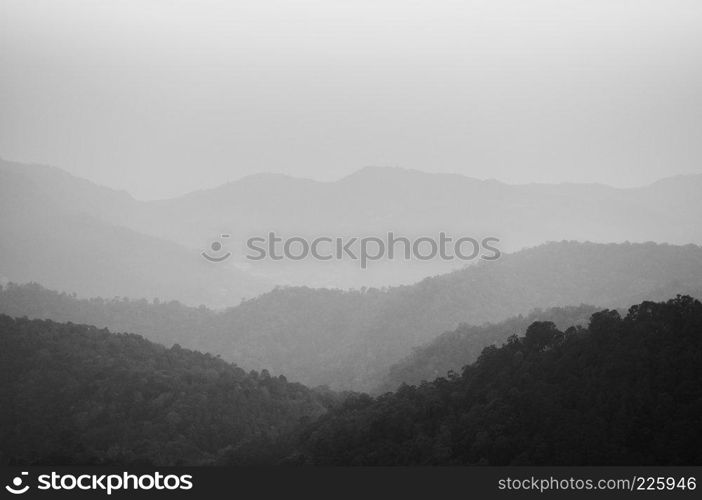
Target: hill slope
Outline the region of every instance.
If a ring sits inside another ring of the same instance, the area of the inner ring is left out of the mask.
[[[0,229],[12,228],[16,233],[3,239],[3,252],[14,258],[5,264],[0,252],[0,274],[16,281],[36,280],[50,287],[91,295],[174,298],[195,305],[205,303],[220,306],[236,305],[243,296],[250,297],[272,288],[272,284],[350,288],[411,284],[429,276],[461,269],[465,261],[380,260],[361,271],[357,262],[265,260],[246,260],[246,239],[275,231],[279,237],[303,236],[308,238],[373,236],[386,238],[388,231],[403,237],[437,236],[441,230],[455,237],[500,237],[499,249],[509,253],[551,241],[571,240],[601,242],[665,242],[673,244],[702,243],[702,227],[698,222],[702,212],[702,175],[672,177],[637,189],[618,189],[597,184],[513,185],[446,174],[432,174],[396,168],[366,168],[335,182],[321,182],[270,174],[252,176],[215,188],[168,200],[145,202],[72,176],[56,168],[0,161],[0,198],[9,200],[1,206]],[[224,264],[196,269],[197,254],[223,232],[231,235],[226,246],[234,256]],[[102,258],[126,273],[113,290],[95,292],[97,286],[86,278],[100,268],[88,265]],[[48,248],[54,248],[55,268],[76,270],[62,276],[48,266]],[[148,281],[173,280],[182,273],[181,281],[159,290]],[[141,279],[133,270],[152,276],[153,280]],[[36,261],[36,270],[26,264]],[[163,262],[169,261],[168,273]]]
[[[195,305],[204,303],[220,307],[235,304],[245,297],[251,297],[269,288],[263,282],[237,270],[209,265],[198,254],[176,243],[133,230],[122,224],[140,216],[140,204],[127,195],[97,186],[50,167],[18,165],[0,160],[0,268],[0,278],[19,282],[38,281],[47,286],[75,292],[82,296],[97,296],[158,297],[162,299],[177,299]]]
[[[136,463],[162,465],[214,463],[222,458],[250,460],[247,449],[251,442],[266,442],[270,447],[302,418],[313,418],[325,412],[324,398],[301,385],[288,383],[284,377],[272,377],[266,372],[248,374],[241,369],[211,356],[175,347],[168,349],[132,334],[115,334],[89,326],[12,318],[0,314],[0,453],[2,464]]]
[[[119,331],[133,331],[167,345],[177,342],[187,347],[215,353],[248,369],[266,368],[311,386],[327,384],[336,389],[373,390],[383,380],[389,367],[409,355],[411,350],[464,323],[475,325],[498,321],[539,308],[546,308],[586,303],[604,307],[624,307],[632,300],[658,299],[679,292],[687,293],[702,288],[702,248],[690,245],[682,247],[650,244],[606,244],[554,243],[508,255],[499,260],[423,281],[415,285],[378,290],[352,291],[300,288],[278,289],[217,314],[205,309],[185,308],[179,304],[112,300],[77,301],[72,298],[25,288],[6,289],[0,296],[0,313],[89,323]]]
[[[591,315],[598,309],[593,306],[582,305],[578,307],[561,307],[534,311],[525,316],[520,315],[498,323],[490,323],[478,326],[468,325],[461,325],[454,331],[446,332],[424,345],[414,348],[411,355],[390,367],[386,376],[375,392],[383,392],[395,390],[402,384],[416,385],[423,381],[430,381],[446,375],[450,371],[458,372],[462,367],[475,361],[485,347],[502,343],[510,336],[524,333],[529,325],[537,321],[551,321],[561,330],[575,325],[585,326]]]
[[[341,407],[320,418],[301,434],[300,446],[307,458],[300,459],[315,464],[376,465],[443,464],[540,465],[702,465],[702,303],[685,296],[663,303],[645,302],[632,308],[623,320],[617,312],[607,310],[593,315],[587,330],[571,328],[562,333],[552,322],[536,322],[529,327],[524,337],[512,337],[502,348],[486,347],[477,362],[465,368],[462,374],[418,386],[406,386],[376,399],[365,396],[350,398]]]
[[[271,229],[281,236],[385,236],[389,230],[411,238],[428,235],[436,237],[440,230],[456,237],[500,237],[499,249],[509,253],[551,241],[572,240],[604,243],[643,242],[650,241],[675,244],[702,243],[702,227],[698,222],[702,212],[702,175],[672,177],[642,188],[620,189],[598,184],[543,184],[513,185],[448,174],[432,174],[397,168],[368,167],[335,182],[320,182],[277,175],[257,175],[216,188],[150,204],[151,220],[162,222],[146,231],[160,231],[160,235],[190,246],[222,232],[233,233],[233,241],[243,241],[252,235],[266,235]],[[249,261],[255,271],[277,283],[318,287],[353,287],[410,284],[428,276],[452,271],[463,265],[462,261],[377,261],[364,271],[350,263]],[[169,217],[175,217],[179,224],[163,223]]]

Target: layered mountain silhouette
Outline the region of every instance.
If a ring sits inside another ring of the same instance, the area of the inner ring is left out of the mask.
[[[501,322],[476,325],[462,324],[455,330],[443,333],[434,339],[421,346],[414,348],[411,355],[390,367],[385,378],[376,391],[381,393],[395,390],[403,384],[415,385],[441,377],[446,377],[450,372],[458,373],[464,366],[475,362],[484,348],[493,345],[501,345],[512,335],[523,334],[531,323],[547,321],[552,322],[557,328],[564,330],[572,326],[587,326],[591,315],[599,309],[593,306],[573,306],[543,309],[537,309],[528,314],[513,317]]]
[[[52,288],[76,292],[83,296],[156,297],[218,307],[235,305],[244,297],[253,297],[278,285],[291,285],[339,288],[412,284],[428,276],[446,273],[466,266],[465,261],[375,261],[364,271],[353,261],[254,261],[245,258],[247,238],[275,233],[282,237],[343,237],[384,236],[389,232],[410,238],[437,236],[441,230],[455,237],[499,237],[499,249],[507,253],[551,241],[702,243],[702,227],[698,222],[702,212],[702,175],[672,177],[637,189],[619,189],[597,184],[511,185],[450,174],[431,174],[397,168],[368,167],[336,182],[320,182],[274,174],[259,174],[209,190],[198,191],[174,199],[145,202],[70,175],[57,168],[0,160],[1,229],[4,234],[0,256],[0,276],[19,282],[37,281]],[[227,250],[234,254],[227,262],[212,267],[197,255],[222,233],[230,234]]]
[[[573,326],[561,331],[553,322],[535,322],[509,338],[501,347],[492,346],[483,350],[477,361],[455,373],[418,386],[403,386],[396,391],[374,398],[364,395],[348,398],[344,405],[324,415],[300,433],[298,462],[322,465],[632,465],[685,465],[701,463],[702,433],[698,424],[702,401],[702,373],[698,364],[702,353],[702,303],[686,295],[662,303],[646,302],[630,307],[626,316],[609,309],[592,314],[586,328]]]
[[[7,286],[0,295],[0,311],[10,315],[86,323],[119,331],[130,331],[167,345],[175,343],[216,354],[247,369],[267,369],[308,385],[328,385],[336,389],[373,390],[384,387],[389,367],[411,354],[413,349],[464,323],[475,325],[499,321],[540,308],[585,304],[603,307],[624,307],[633,300],[656,299],[702,288],[702,248],[694,245],[681,246],[649,244],[603,244],[564,242],[547,244],[507,255],[495,262],[485,262],[453,273],[423,280],[415,285],[358,291],[348,291],[302,287],[280,288],[218,313],[207,309],[186,307],[178,303],[97,299],[85,300],[44,290],[36,286]],[[502,339],[491,338],[475,348],[480,348]]]
[[[271,287],[261,280],[231,268],[214,267],[199,257],[198,252],[171,241],[132,229],[129,222],[142,216],[142,206],[128,195],[95,185],[50,167],[20,165],[0,161],[0,278],[13,281],[39,281],[47,286],[75,292],[84,297],[98,296],[155,297],[163,299],[178,299],[191,304],[208,304],[221,307],[238,303],[243,298],[253,296]]]
[[[0,412],[2,463],[201,464],[309,463],[318,464],[488,464],[691,463],[699,459],[699,432],[689,430],[699,407],[696,366],[702,286],[701,176],[674,177],[635,190],[596,185],[509,185],[459,176],[370,167],[336,182],[325,183],[276,175],[261,175],[170,200],[146,202],[45,166],[0,161],[0,311],[1,394],[14,410]],[[274,231],[280,236],[378,237],[389,231],[409,238],[439,234],[500,238],[501,258],[477,263],[380,261],[364,272],[353,262],[247,262],[242,256],[245,239]],[[230,260],[215,265],[199,255],[218,234],[229,233]],[[333,391],[366,391],[378,398]],[[577,427],[588,443],[571,439]],[[684,293],[666,304],[652,303]],[[631,303],[640,303],[621,319]]]
[[[563,328],[549,321],[536,321],[515,332],[500,345],[485,348],[474,364],[417,386],[402,385],[396,391],[373,398],[365,394],[335,394],[322,390],[310,390],[264,371],[248,373],[217,358],[175,346],[169,349],[132,334],[117,334],[90,326],[0,316],[0,461],[4,465],[241,465],[245,464],[386,465],[687,465],[700,463],[702,437],[698,423],[702,399],[702,371],[698,368],[702,345],[702,304],[687,295],[662,303],[646,302],[630,307],[625,317],[615,310],[596,311],[585,324]],[[562,321],[586,311],[571,308],[556,313]]]
[[[151,204],[151,217],[142,220],[159,221],[156,226],[141,229],[190,246],[210,235],[228,231],[240,243],[253,235],[265,235],[271,230],[284,237],[300,235],[312,238],[319,236],[384,236],[390,231],[413,239],[425,235],[436,237],[441,230],[455,237],[470,236],[478,239],[491,236],[500,238],[499,249],[508,253],[550,241],[572,240],[600,242],[664,242],[676,244],[702,243],[702,227],[696,222],[702,214],[702,202],[697,194],[702,191],[702,175],[669,178],[649,186],[635,189],[618,189],[598,184],[510,185],[494,181],[482,181],[459,175],[425,173],[397,168],[368,167],[336,182],[318,182],[279,175],[257,175],[213,189]],[[279,284],[333,287],[354,287],[408,284],[429,276],[448,272],[467,265],[462,261],[411,261],[375,262],[365,271],[359,271],[358,263],[265,261],[255,262],[242,258],[257,273]],[[166,221],[168,214],[175,215],[178,225]],[[234,251],[246,252],[241,243]]]

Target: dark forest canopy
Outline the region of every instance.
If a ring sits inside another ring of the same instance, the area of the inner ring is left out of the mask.
[[[702,303],[689,297],[680,296],[665,303],[645,302],[631,308],[623,319],[617,311],[607,310],[592,315],[588,328],[569,328],[563,331],[550,322],[534,322],[523,337],[512,336],[502,347],[487,347],[475,363],[454,374],[417,386],[406,386],[375,399],[364,395],[351,398],[307,428],[298,439],[303,453],[299,461],[317,464],[388,465],[402,464],[581,465],[655,464],[680,465],[702,464]]]
[[[592,314],[588,327],[559,328],[552,322],[534,321],[522,337],[512,336],[502,347],[486,347],[476,362],[461,371],[417,386],[404,385],[395,392],[375,398],[362,394],[343,395],[314,391],[263,372],[248,373],[213,356],[175,347],[169,349],[132,334],[115,334],[89,326],[0,317],[0,447],[2,463],[37,464],[105,463],[110,464],[260,464],[291,463],[375,465],[410,464],[522,464],[553,465],[612,464],[701,464],[702,455],[702,303],[684,295],[664,303],[645,302],[631,308],[624,318],[611,309]]]
[[[445,375],[450,371],[459,371],[462,367],[475,361],[485,347],[496,344],[502,344],[510,336],[524,333],[529,325],[537,321],[552,321],[559,329],[565,329],[571,326],[586,326],[592,314],[598,310],[595,306],[582,305],[576,306],[550,308],[545,310],[537,309],[524,316],[520,315],[498,323],[490,323],[478,326],[463,324],[455,330],[446,332],[424,345],[415,348],[410,356],[391,366],[383,381],[374,392],[379,393],[395,390],[402,384],[415,385],[423,381],[430,381]]]
[[[0,464],[25,464],[124,464],[137,463],[163,465],[215,463],[225,457],[231,461],[239,457],[256,462],[258,454],[270,452],[264,445],[273,446],[302,419],[314,418],[325,412],[332,395],[316,393],[299,384],[287,382],[283,376],[273,377],[266,371],[248,373],[215,357],[174,346],[169,349],[132,334],[116,334],[90,326],[11,318],[0,314]]]
[[[350,291],[296,287],[278,289],[221,312],[155,300],[81,299],[44,290],[37,286],[7,287],[0,292],[0,312],[10,315],[89,324],[115,331],[133,332],[168,346],[177,343],[184,347],[220,355],[246,369],[266,370],[312,386],[327,384],[334,389],[374,390],[382,383],[389,367],[411,354],[413,348],[431,341],[443,332],[454,330],[461,323],[476,325],[500,321],[538,308],[592,304],[599,307],[625,307],[643,300],[663,300],[681,292],[692,294],[702,288],[702,248],[694,245],[678,246],[654,244],[605,244],[562,242],[547,244],[504,256],[498,261],[475,266],[425,280],[410,286]],[[496,338],[478,348],[504,338]]]

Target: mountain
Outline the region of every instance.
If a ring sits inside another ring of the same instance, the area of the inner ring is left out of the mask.
[[[608,465],[698,465],[702,463],[702,369],[702,303],[690,297],[679,297],[664,303],[645,302],[631,308],[623,320],[617,311],[607,310],[593,314],[587,329],[573,328],[561,331],[551,322],[533,322],[522,337],[513,336],[501,347],[486,347],[476,362],[456,374],[417,386],[402,386],[398,391],[375,398],[364,395],[351,398],[310,425],[299,435],[297,462],[319,465]]]
[[[414,348],[411,355],[390,367],[385,378],[375,392],[393,391],[403,384],[414,385],[446,376],[450,371],[458,372],[462,367],[475,361],[485,347],[502,344],[509,336],[523,334],[531,323],[547,321],[553,322],[557,328],[564,330],[571,326],[586,326],[590,317],[598,309],[593,306],[581,306],[559,307],[542,310],[538,309],[526,315],[520,315],[498,323],[489,323],[477,326],[465,324],[452,331],[443,333],[426,344]]]
[[[702,303],[690,297],[681,296],[663,303],[645,302],[630,308],[624,319],[616,310],[593,313],[587,327],[558,328],[553,322],[537,321],[528,326],[523,336],[511,335],[501,347],[486,347],[476,361],[457,373],[374,398],[364,394],[337,395],[309,389],[263,371],[248,373],[217,358],[175,346],[167,349],[133,334],[117,334],[86,325],[0,317],[0,463],[6,465],[70,465],[83,464],[133,466],[267,464],[372,465],[686,465],[702,463],[702,434],[698,419],[702,409]]]
[[[139,217],[140,204],[126,194],[100,187],[50,167],[21,165],[0,161],[0,269],[0,278],[13,281],[39,281],[47,286],[76,292],[82,296],[97,296],[158,297],[162,299],[177,299],[196,305],[204,303],[219,307],[238,303],[242,298],[253,296],[269,288],[264,282],[234,269],[212,266],[193,251],[173,242],[139,232],[120,224]]]
[[[702,175],[675,176],[640,188],[622,189],[596,184],[542,184],[512,185],[451,174],[432,174],[398,168],[368,167],[335,182],[320,182],[275,174],[258,174],[212,189],[194,192],[177,198],[149,202],[134,200],[128,194],[101,187],[55,168],[0,160],[0,195],[4,199],[0,230],[12,230],[11,238],[3,238],[0,274],[17,282],[38,281],[53,288],[76,291],[83,295],[174,298],[192,305],[230,306],[279,285],[341,288],[382,287],[416,283],[426,277],[455,271],[474,263],[461,260],[379,259],[362,270],[358,262],[348,259],[340,261],[248,259],[247,239],[275,233],[279,237],[329,238],[378,237],[386,240],[388,232],[411,239],[447,233],[450,237],[499,237],[498,249],[510,253],[551,241],[648,242],[679,244],[702,244],[702,227],[698,222],[702,212]],[[90,288],[85,277],[99,269],[91,252],[113,263],[112,279],[121,265],[126,274],[113,290]],[[233,257],[218,265],[192,260],[223,234],[231,235],[224,243]],[[34,273],[23,256],[30,249],[38,252]],[[53,266],[40,248],[57,247]],[[181,280],[156,289],[162,279]],[[140,273],[154,273],[148,278],[140,279]],[[65,275],[57,275],[61,269],[71,270]]]
[[[132,334],[116,334],[90,326],[12,318],[0,314],[0,457],[2,465],[132,464],[171,465],[202,465],[235,460],[254,463],[277,446],[276,442],[303,419],[313,419],[325,412],[330,402],[329,396],[315,393],[301,385],[287,382],[284,377],[272,377],[265,371],[248,373],[215,357],[183,349],[176,345],[169,349]]]
[[[385,380],[389,367],[410,355],[413,349],[462,324],[481,325],[487,322],[498,322],[536,309],[586,304],[602,307],[625,307],[633,296],[642,300],[657,299],[663,294],[687,293],[702,289],[702,248],[694,245],[608,244],[562,242],[542,245],[448,274],[426,279],[414,285],[353,291],[299,287],[279,288],[218,313],[202,308],[185,307],[177,303],[115,300],[78,300],[70,296],[41,291],[38,287],[6,287],[0,295],[0,311],[13,315],[88,323],[118,331],[131,331],[167,345],[177,342],[183,346],[217,354],[247,369],[267,369],[311,386],[327,384],[334,389],[374,390]]]
[[[661,288],[683,291],[702,288],[702,248],[693,245],[683,247],[649,244],[600,245],[565,242],[545,245],[507,255],[495,262],[485,262],[460,271],[424,280],[416,285],[355,292],[293,288],[273,291],[224,312],[222,316],[227,331],[236,333],[228,337],[220,336],[222,343],[214,352],[236,353],[237,359],[258,360],[281,371],[294,379],[310,385],[328,384],[332,387],[367,391],[375,389],[391,365],[409,355],[412,349],[463,323],[476,325],[498,321],[539,308],[545,308],[585,303],[597,306],[626,306],[625,300],[636,294],[658,293]]]
[[[244,240],[252,236],[265,236],[272,230],[282,237],[301,236],[312,238],[319,236],[374,236],[383,238],[389,232],[411,238],[426,236],[437,237],[441,230],[454,237],[470,236],[479,239],[490,236],[500,238],[499,250],[510,252],[552,241],[572,240],[605,243],[615,242],[702,243],[702,226],[697,222],[702,214],[702,175],[678,176],[636,189],[619,189],[597,184],[545,184],[511,185],[491,180],[484,181],[453,174],[432,174],[397,168],[368,167],[336,182],[318,182],[279,175],[258,175],[212,189],[152,204],[153,220],[162,220],[171,213],[180,221],[178,228],[161,223],[162,236],[191,246],[219,233],[230,233],[239,245],[232,245],[239,261],[250,265],[251,270],[279,284],[302,285],[318,287],[353,287],[410,284],[428,276],[450,272],[466,265],[464,261],[381,260],[361,271],[354,262],[292,262],[252,261],[245,258]]]

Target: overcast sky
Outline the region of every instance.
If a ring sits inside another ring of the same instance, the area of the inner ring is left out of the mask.
[[[73,1],[0,0],[0,157],[56,165],[84,178],[125,190],[142,199],[168,197],[266,171],[333,181],[366,165],[389,165],[497,179],[512,183],[582,181],[628,186],[644,184],[668,175],[702,171],[702,1],[661,0],[457,0],[279,0],[180,1],[168,0]]]

